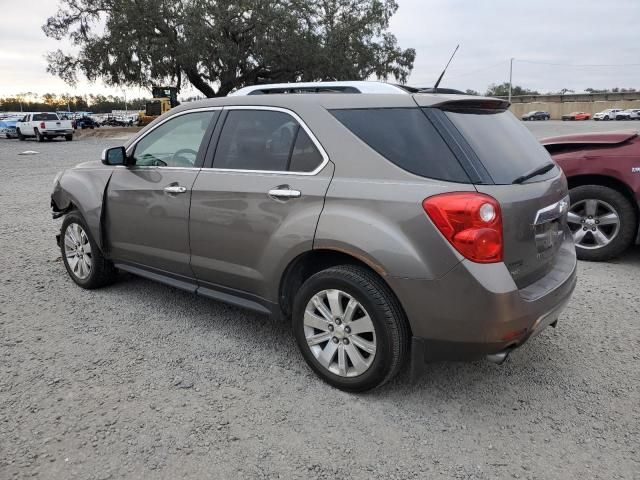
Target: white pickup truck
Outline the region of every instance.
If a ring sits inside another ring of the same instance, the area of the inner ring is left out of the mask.
[[[35,137],[39,143],[57,137],[63,137],[68,141],[72,141],[74,130],[71,120],[61,120],[56,113],[43,112],[41,113],[30,113],[25,115],[16,125],[16,132],[19,139],[23,140],[27,137]]]

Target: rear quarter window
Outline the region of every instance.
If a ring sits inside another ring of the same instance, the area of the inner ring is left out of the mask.
[[[331,110],[333,116],[370,147],[388,160],[404,170],[423,177],[460,183],[470,183],[470,179],[455,156],[436,129],[419,107],[414,108],[391,108],[349,109]]]

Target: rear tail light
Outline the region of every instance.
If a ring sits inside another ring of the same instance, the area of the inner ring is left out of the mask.
[[[45,123],[44,121],[40,123],[40,127],[41,129],[45,129],[46,128]]]
[[[426,213],[442,234],[465,258],[478,263],[494,263],[503,261],[503,236],[501,211],[499,203],[492,197],[478,193],[471,193],[458,192],[442,194],[430,197],[424,200],[422,204]]]

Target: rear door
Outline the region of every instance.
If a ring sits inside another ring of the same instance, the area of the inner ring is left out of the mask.
[[[138,140],[128,151],[129,166],[115,168],[108,186],[106,204],[106,229],[111,255],[116,261],[125,262],[181,277],[193,277],[189,264],[189,211],[192,187],[202,164],[206,147],[219,111],[212,109],[200,109],[196,111],[181,112],[161,123]]]
[[[198,177],[193,187],[190,223],[192,260],[191,265],[202,289],[219,290],[223,287],[276,301],[279,275],[286,264],[297,255],[312,248],[315,230],[333,172],[333,165],[312,133],[293,112],[273,107],[225,107],[214,157]]]

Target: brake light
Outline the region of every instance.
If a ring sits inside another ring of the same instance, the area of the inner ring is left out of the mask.
[[[40,124],[40,128],[43,129],[45,129],[46,128],[45,123],[43,120]]]
[[[442,234],[465,258],[478,263],[494,263],[503,261],[503,238],[502,219],[500,206],[497,200],[485,194],[466,192],[456,192],[437,195],[425,199],[422,204],[426,213]]]

